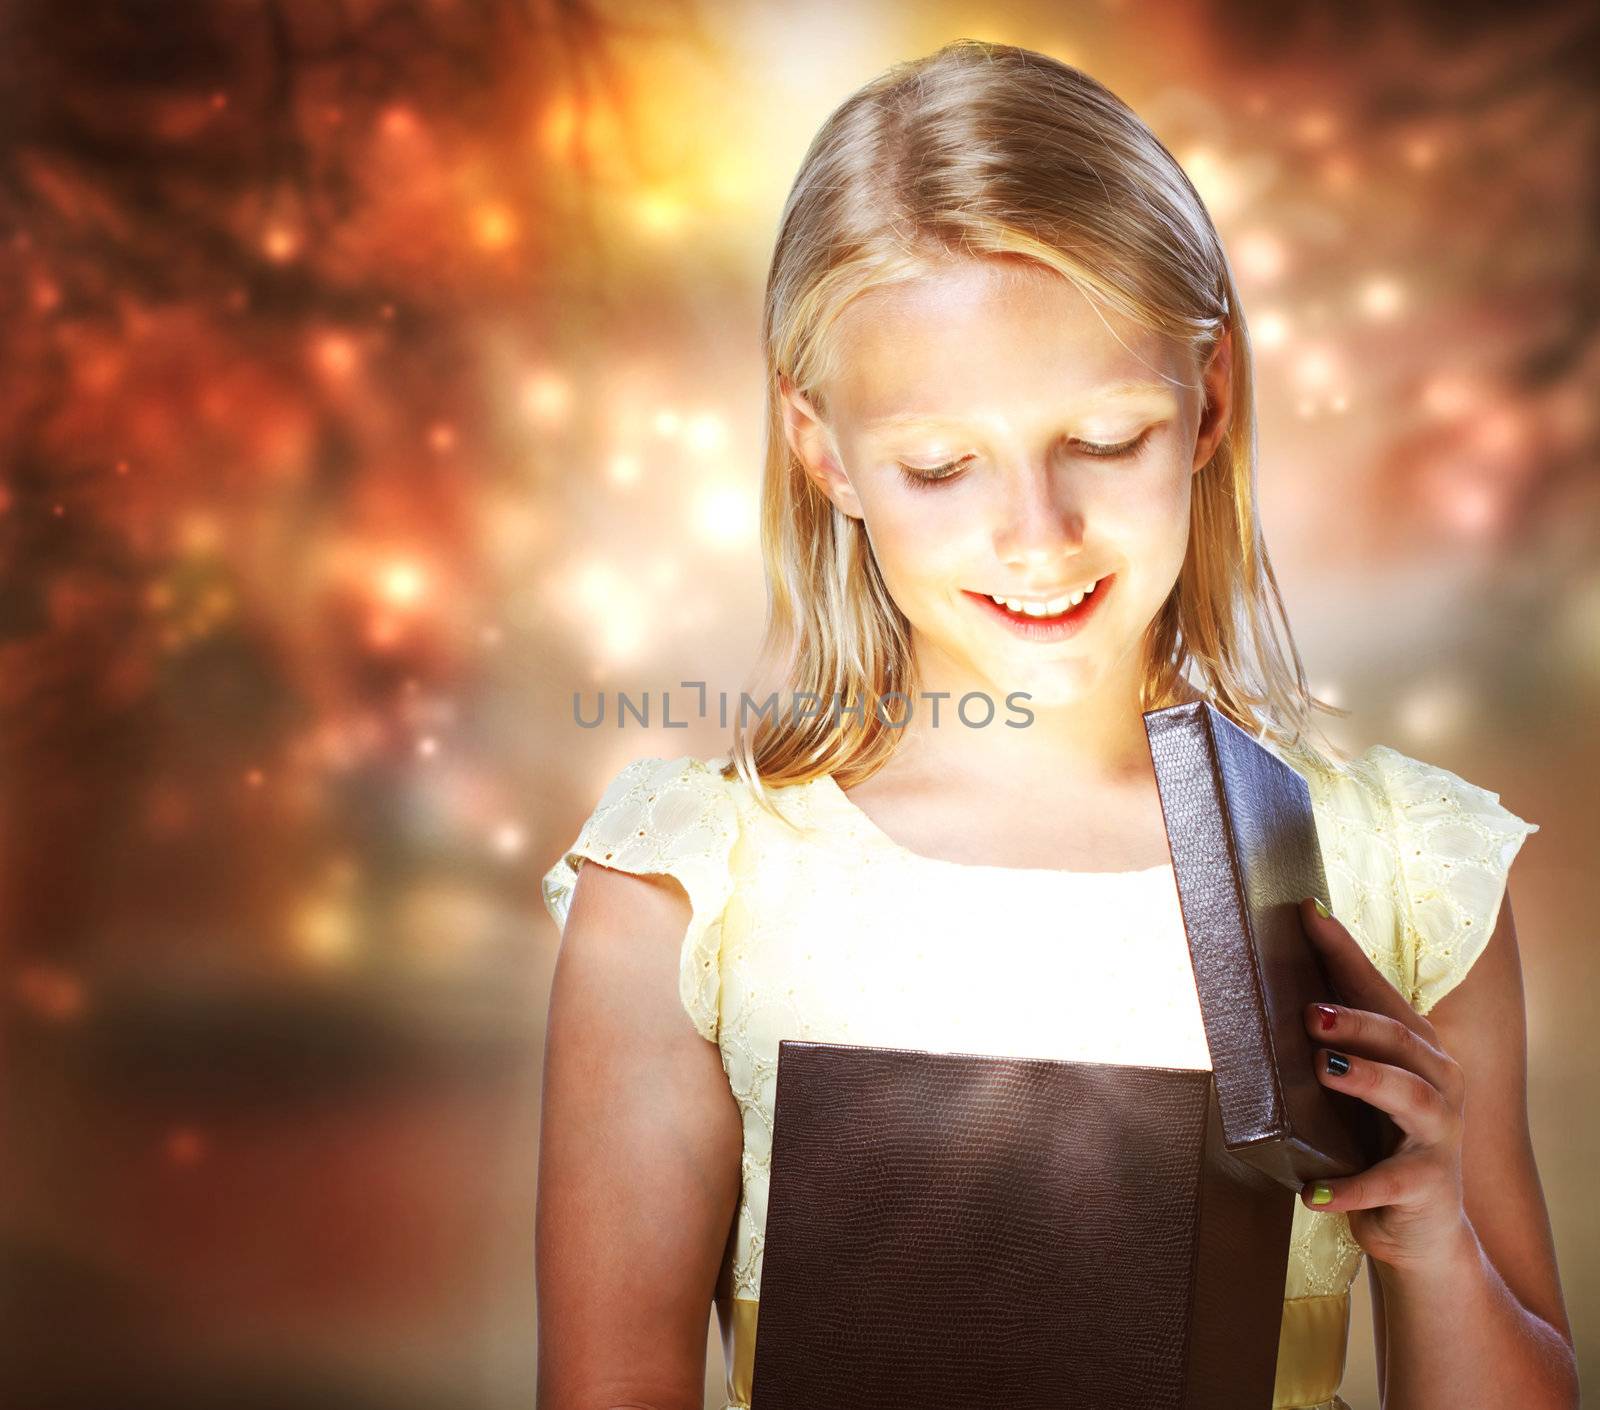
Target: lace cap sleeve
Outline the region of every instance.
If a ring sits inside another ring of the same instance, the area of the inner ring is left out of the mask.
[[[1411,1005],[1424,1015],[1462,979],[1488,943],[1498,917],[1510,867],[1526,836],[1540,829],[1501,806],[1498,794],[1473,784],[1451,772],[1379,745],[1370,752],[1382,772],[1393,811],[1402,892],[1406,902],[1404,950],[1412,976]]]
[[[730,854],[738,833],[738,813],[733,799],[715,764],[686,755],[675,759],[641,758],[626,765],[606,788],[576,839],[542,879],[541,890],[547,910],[564,931],[578,872],[585,859],[635,874],[670,874],[682,884],[691,902],[691,918],[679,951],[679,995],[698,1032],[712,1042],[717,1040],[720,994],[720,943],[722,915],[732,890]]]

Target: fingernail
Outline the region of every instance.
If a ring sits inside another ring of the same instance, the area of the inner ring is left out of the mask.
[[[1321,1206],[1330,1203],[1333,1197],[1333,1193],[1330,1186],[1325,1182],[1316,1182],[1312,1191],[1310,1203],[1315,1206]]]
[[[1317,897],[1313,897],[1314,907],[1321,918],[1326,919],[1331,918],[1331,912],[1327,906]]]
[[[1345,1075],[1350,1070],[1351,1062],[1349,1058],[1339,1053],[1329,1052],[1326,1061],[1326,1066],[1329,1073],[1333,1075]]]
[[[1337,1019],[1337,1011],[1329,1005],[1317,1003],[1314,1008],[1318,1018],[1319,1028],[1323,1031],[1329,1031],[1335,1026]]]

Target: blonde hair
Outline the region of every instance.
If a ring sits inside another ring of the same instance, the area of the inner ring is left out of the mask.
[[[742,776],[772,812],[764,789],[833,774],[845,788],[876,771],[891,755],[898,730],[879,716],[874,703],[896,691],[913,699],[917,689],[908,623],[888,593],[859,520],[838,509],[806,475],[783,434],[782,388],[792,383],[825,415],[822,393],[838,354],[828,334],[848,302],[870,289],[918,277],[952,258],[998,258],[1057,271],[1091,300],[1185,345],[1202,368],[1225,331],[1231,328],[1233,414],[1216,452],[1195,476],[1186,559],[1173,590],[1145,632],[1142,711],[1176,703],[1191,663],[1212,706],[1255,737],[1322,757],[1308,738],[1313,709],[1347,714],[1311,696],[1263,539],[1255,498],[1256,433],[1252,364],[1244,319],[1227,256],[1200,197],[1170,152],[1124,103],[1093,78],[1046,55],[1014,46],[963,39],[887,70],[837,107],[813,140],[785,205],[769,273],[763,315],[768,408],[760,536],[769,594],[767,630],[754,676],[786,703],[808,694],[831,707],[808,718],[787,707],[748,726],[741,708],[724,777]],[[865,700],[864,720],[834,710]]]

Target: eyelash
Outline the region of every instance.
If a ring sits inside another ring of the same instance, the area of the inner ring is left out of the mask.
[[[922,471],[896,461],[903,480],[919,488],[924,488],[954,478],[964,460],[958,460]],[[1076,443],[1085,453],[1095,458],[1125,458],[1136,454],[1152,434],[1153,428],[1147,428],[1144,432],[1127,442],[1108,447],[1101,447],[1085,442]]]

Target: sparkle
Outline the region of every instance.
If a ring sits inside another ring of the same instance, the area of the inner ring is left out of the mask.
[[[85,997],[82,984],[75,975],[60,967],[42,962],[23,965],[13,979],[13,992],[19,1001],[38,1016],[53,1022],[64,1022],[79,1018],[85,1009]]]
[[[1326,388],[1335,378],[1338,372],[1336,360],[1328,350],[1321,348],[1306,350],[1295,365],[1295,375],[1298,382],[1307,389],[1318,390]]]
[[[600,615],[608,611],[627,586],[619,573],[608,563],[602,560],[594,560],[585,565],[571,578],[576,598],[586,612]]]
[[[516,221],[510,211],[503,205],[492,203],[480,207],[474,214],[474,233],[477,241],[484,249],[495,250],[505,249],[515,242],[517,235]]]
[[[686,218],[685,208],[682,202],[663,193],[646,193],[637,200],[635,207],[638,223],[641,229],[650,234],[663,235],[675,233],[683,224]]]
[[[725,424],[721,418],[711,414],[703,414],[690,419],[685,428],[685,439],[693,450],[707,451],[719,448],[726,442],[727,432]]]
[[[1427,170],[1434,166],[1438,157],[1437,143],[1430,137],[1415,137],[1407,142],[1404,149],[1404,157],[1408,165],[1417,170]]]
[[[565,420],[572,400],[572,389],[569,381],[552,371],[541,371],[530,374],[524,381],[521,398],[523,409],[533,420],[546,425],[555,425]]]
[[[696,505],[695,526],[702,540],[719,545],[731,545],[745,540],[754,522],[754,508],[744,487],[728,485],[713,487],[702,494]]]
[[[1342,707],[1344,703],[1344,694],[1337,684],[1330,682],[1313,683],[1312,693],[1318,698],[1335,707]]]
[[[1237,244],[1238,261],[1241,272],[1261,283],[1274,282],[1282,276],[1287,266],[1287,251],[1282,241],[1269,231],[1256,231],[1243,236]]]
[[[1368,317],[1377,320],[1386,320],[1392,318],[1401,310],[1404,301],[1403,292],[1399,284],[1394,280],[1380,277],[1370,280],[1362,287],[1359,298],[1360,307]]]
[[[394,604],[405,606],[413,604],[420,599],[426,587],[426,578],[419,565],[409,561],[398,561],[387,566],[381,574],[379,588],[383,597]]]
[[[1500,499],[1492,486],[1480,482],[1452,486],[1445,497],[1444,510],[1450,521],[1459,529],[1471,537],[1483,536],[1498,525],[1501,515]]]
[[[1280,312],[1268,310],[1255,322],[1254,341],[1257,347],[1266,350],[1275,349],[1286,344],[1290,335],[1289,322]]]
[[[1225,221],[1240,204],[1243,193],[1241,183],[1219,155],[1207,147],[1193,148],[1183,159],[1182,166],[1216,220]]]
[[[274,225],[266,230],[262,239],[262,249],[267,258],[275,263],[284,263],[291,259],[299,249],[299,241],[293,231],[286,226]]]
[[[168,1164],[177,1168],[190,1168],[200,1163],[208,1152],[208,1143],[202,1132],[191,1126],[180,1126],[169,1129],[163,1140],[163,1155]]]
[[[196,512],[188,515],[180,525],[180,540],[184,549],[193,554],[206,554],[216,551],[222,543],[221,527],[217,519],[210,515]]]
[[[415,135],[418,130],[418,123],[410,109],[400,105],[394,105],[385,110],[380,121],[380,128],[384,136],[393,139],[404,139]]]
[[[317,364],[325,372],[334,377],[345,377],[354,370],[357,360],[356,347],[349,337],[337,334],[327,334],[317,341],[315,352]]]
[[[571,148],[575,134],[578,130],[578,112],[575,104],[569,100],[559,100],[551,105],[543,116],[540,128],[540,139],[548,151],[559,153],[564,152]]]
[[[1417,740],[1433,743],[1457,732],[1466,721],[1467,702],[1458,684],[1450,680],[1435,680],[1413,688],[1400,702],[1397,710],[1400,726]]]
[[[292,944],[297,953],[306,961],[323,966],[346,962],[353,956],[356,946],[356,932],[347,907],[333,898],[316,898],[304,904],[295,918],[292,929]]]

